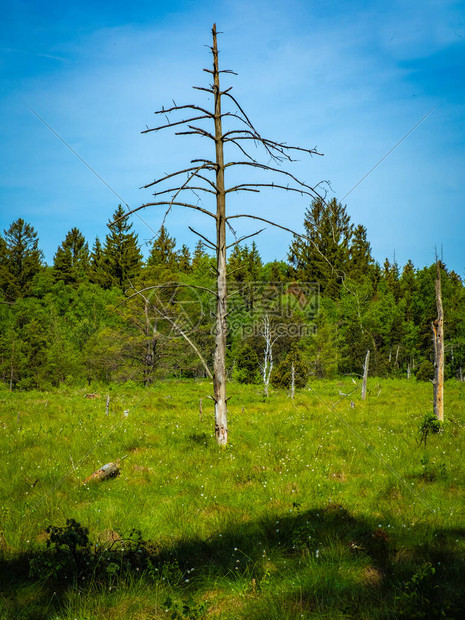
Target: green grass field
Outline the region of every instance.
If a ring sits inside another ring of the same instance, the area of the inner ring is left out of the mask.
[[[85,399],[83,390],[17,393],[0,392],[0,619],[186,618],[263,619],[310,618],[465,618],[465,383],[447,381],[445,391],[445,425],[440,433],[430,433],[421,445],[419,428],[424,415],[432,409],[432,385],[403,380],[370,380],[368,399],[363,403],[351,379],[313,383],[290,399],[285,392],[274,391],[266,401],[259,386],[230,385],[229,446],[220,450],[214,442],[210,383],[172,380],[145,390],[128,385],[101,388],[101,398]],[[123,457],[120,476],[105,482],[82,482],[103,464]],[[107,393],[111,395],[110,414],[104,413]],[[199,416],[199,398],[203,398],[203,416]]]

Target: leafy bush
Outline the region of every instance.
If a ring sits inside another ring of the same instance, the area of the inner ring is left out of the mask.
[[[428,360],[424,360],[421,364],[416,374],[416,379],[419,381],[432,381],[434,378],[434,367],[433,363]]]

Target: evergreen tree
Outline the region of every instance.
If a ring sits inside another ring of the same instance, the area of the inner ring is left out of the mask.
[[[367,229],[362,225],[357,225],[354,230],[349,250],[349,269],[350,277],[357,282],[365,276],[373,277],[374,273],[373,267],[374,263],[371,253],[371,246],[367,238]]]
[[[7,249],[6,242],[0,234],[0,291],[6,291],[6,286],[9,280],[9,275],[7,257]]]
[[[389,288],[393,294],[396,300],[398,300],[400,296],[400,289],[399,276],[400,278],[398,263],[394,260],[392,264],[387,257],[383,265],[382,276],[386,282]]]
[[[295,238],[290,247],[288,258],[294,269],[296,277],[307,282],[317,282],[323,294],[331,298],[337,298],[342,281],[346,275],[349,264],[349,248],[353,233],[353,227],[345,208],[333,198],[329,203],[325,203],[320,199],[315,199],[307,210],[304,221],[304,231],[309,240]]]
[[[133,225],[129,223],[123,207],[119,205],[114,214],[110,222],[116,222],[111,226],[111,231],[106,237],[103,253],[103,262],[108,274],[110,278],[111,285],[115,285],[124,290],[128,284],[128,280],[136,277],[139,273],[142,266],[142,256],[140,248],[138,244],[138,236],[131,231]]]
[[[211,258],[205,250],[203,242],[199,240],[196,245],[193,253],[191,266],[193,274],[198,275],[204,276],[208,276],[211,272],[210,270]]]
[[[102,245],[98,237],[96,237],[90,256],[89,274],[91,282],[100,286],[103,288],[109,288],[111,285],[111,278],[108,273],[105,264],[103,249]]]
[[[249,252],[247,246],[241,247],[239,244],[235,244],[231,253],[228,259],[227,268],[231,281],[239,283],[245,282],[248,278],[248,260]]]
[[[158,236],[154,240],[147,263],[148,266],[153,267],[163,267],[171,270],[175,270],[177,265],[177,260],[178,258],[175,250],[176,244],[176,240],[168,234],[166,227],[163,225],[160,229]]]
[[[252,282],[257,282],[260,278],[261,271],[263,264],[257,247],[255,241],[254,241],[250,250],[248,253],[246,261],[247,271],[247,279]]]
[[[191,257],[189,249],[184,243],[178,255],[178,266],[180,271],[184,273],[189,273],[192,271],[191,262]]]
[[[89,272],[89,253],[88,246],[82,233],[76,228],[72,228],[66,236],[65,240],[58,248],[54,258],[54,274],[56,280],[61,280],[66,284],[76,284],[86,279]]]
[[[3,284],[4,288],[4,292],[7,297],[13,300],[27,295],[30,290],[34,276],[40,272],[43,267],[43,255],[41,251],[38,247],[38,238],[37,233],[31,225],[25,222],[22,218],[18,218],[10,227],[5,233],[5,244],[3,248],[4,255],[3,262],[8,274],[8,281]]]

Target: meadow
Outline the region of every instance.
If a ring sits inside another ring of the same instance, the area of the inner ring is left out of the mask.
[[[311,382],[291,399],[285,391],[274,390],[264,399],[260,386],[230,384],[229,443],[224,450],[215,445],[210,382],[169,380],[145,389],[133,385],[91,386],[101,397],[87,400],[84,389],[61,388],[50,392],[0,392],[0,619],[112,619],[211,618],[234,619],[353,618],[465,618],[465,384],[451,379],[445,386],[445,423],[439,432],[420,433],[423,419],[432,409],[432,384],[396,379],[369,379],[368,400],[361,401],[359,386],[348,379]],[[102,482],[83,482],[102,465],[120,459],[121,475]],[[111,396],[108,416],[105,407],[107,394]]]

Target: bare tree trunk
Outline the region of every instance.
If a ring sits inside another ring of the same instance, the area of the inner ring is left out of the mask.
[[[11,359],[10,372],[10,376],[9,391],[11,392],[13,387],[14,369],[14,346],[15,342],[13,340],[12,347]]]
[[[364,365],[363,382],[362,380],[361,398],[362,400],[366,400],[367,381],[369,365],[370,352],[368,349],[366,356]]]
[[[216,161],[216,234],[217,268],[217,301],[214,370],[213,382],[214,386],[215,414],[215,434],[217,443],[223,446],[227,444],[228,435],[227,426],[226,366],[225,362],[226,356],[227,318],[227,289],[226,274],[227,270],[226,255],[226,224],[224,170],[223,137],[221,111],[221,94],[219,76],[216,23],[212,28],[213,40],[213,67],[215,110],[214,117]]]
[[[410,364],[408,364],[407,369],[407,379],[410,379],[410,375],[411,373],[410,368]]]
[[[435,371],[433,383],[433,407],[435,416],[438,420],[443,421],[444,417],[443,390],[444,392],[444,337],[443,314],[440,269],[440,262],[437,260],[436,264],[437,268],[437,275],[435,283],[437,314],[437,318],[432,324],[434,343],[434,354],[435,352],[434,367]]]
[[[400,345],[397,346],[395,361],[395,366],[398,367],[398,360],[400,348]]]
[[[265,397],[268,397],[269,393],[269,384],[273,367],[273,345],[276,340],[272,340],[270,322],[269,316],[267,313],[263,319],[263,336],[265,340],[265,345],[263,369],[262,378],[263,376],[264,392]]]
[[[109,413],[110,397],[108,394],[106,402],[106,414],[108,417]]]
[[[294,399],[295,391],[295,368],[294,363],[292,363],[291,372],[291,398]]]

